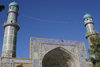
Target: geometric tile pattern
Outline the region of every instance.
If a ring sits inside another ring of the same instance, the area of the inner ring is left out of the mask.
[[[31,38],[31,40],[30,43],[31,41],[30,46],[30,57],[32,60],[32,66],[37,67],[42,67],[42,63],[43,65],[42,61],[44,58],[46,54],[55,49],[59,47],[63,49],[64,51],[65,52],[71,55],[75,60],[76,61],[72,63],[77,65],[74,67],[87,67],[87,65],[86,58],[87,58],[85,46],[84,42],[75,41],[61,40],[50,39],[38,38]]]
[[[89,67],[86,65],[88,65],[85,59],[87,58],[85,46],[84,42],[74,41],[58,40],[52,39],[36,38],[31,38],[30,45],[30,59],[20,58],[8,58],[0,57],[0,67],[44,67],[42,66],[44,58],[47,58],[45,57],[46,55],[49,59],[49,55],[51,56],[56,54],[52,54],[53,53],[62,54],[61,52],[66,53],[62,55],[64,55],[63,58],[66,57],[70,56],[69,57],[73,59],[72,63],[71,61],[72,66],[71,67],[74,65],[74,67]],[[53,51],[56,49],[56,48],[60,48],[62,50],[60,51],[50,52]],[[58,59],[60,58],[60,59],[62,58],[60,55]],[[67,60],[66,58],[65,62]],[[47,54],[50,53],[51,53],[51,54]],[[45,60],[44,62],[46,63]],[[51,60],[50,62],[52,63]],[[66,55],[68,54],[68,56]],[[51,58],[53,58],[52,56]],[[53,66],[55,66],[54,64]]]
[[[1,63],[1,67],[12,67],[12,63]]]

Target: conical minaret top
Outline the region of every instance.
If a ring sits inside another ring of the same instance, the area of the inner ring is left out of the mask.
[[[17,19],[19,7],[17,3],[15,2],[13,2],[9,4],[8,18],[6,23],[4,23],[4,28],[5,30],[3,43],[2,56],[3,57],[16,57],[16,44],[17,36],[17,32],[19,29],[20,28],[18,24],[17,23]]]

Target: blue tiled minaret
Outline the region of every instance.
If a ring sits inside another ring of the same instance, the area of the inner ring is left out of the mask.
[[[7,22],[5,23],[4,24],[5,33],[4,34],[3,46],[2,53],[2,57],[16,57],[16,44],[17,36],[17,32],[19,29],[20,28],[18,24],[17,23],[18,10],[19,8],[17,3],[15,2],[13,2],[9,4],[8,18]]]
[[[93,45],[92,44],[90,41],[90,37],[93,36],[97,36],[99,34],[95,31],[94,26],[93,17],[89,14],[85,14],[83,18],[84,20],[85,26],[87,30],[86,37],[88,39],[89,43],[89,45]]]
[[[93,45],[91,41],[90,42],[90,37],[97,36],[98,36],[98,33],[95,31],[94,26],[93,17],[89,14],[85,14],[83,18],[85,25],[85,26],[87,30],[85,31],[87,31],[86,35],[87,41],[88,39],[89,46]],[[92,57],[94,57],[93,54]]]

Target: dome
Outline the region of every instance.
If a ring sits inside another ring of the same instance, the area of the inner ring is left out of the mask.
[[[13,2],[8,5],[10,6],[15,5],[13,6],[17,6],[19,5],[15,2]]]
[[[84,19],[88,18],[92,18],[93,17],[89,14],[85,14],[83,18]]]

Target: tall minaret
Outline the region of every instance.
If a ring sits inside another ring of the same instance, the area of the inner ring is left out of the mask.
[[[92,44],[90,41],[90,37],[93,36],[97,36],[99,34],[95,31],[94,27],[93,18],[90,14],[85,14],[83,18],[85,25],[85,26],[87,30],[86,37],[89,43],[89,45],[93,45]]]
[[[5,30],[3,43],[2,56],[3,57],[16,57],[16,44],[17,36],[17,32],[19,29],[20,28],[18,24],[17,23],[18,10],[19,8],[17,3],[15,2],[13,2],[9,4],[8,18],[7,22],[5,24],[4,22],[4,26],[3,24]]]
[[[90,37],[97,36],[98,36],[98,34],[95,30],[94,28],[93,17],[89,14],[85,14],[83,18],[85,25],[85,26],[87,30],[86,37],[88,41],[90,47],[90,45],[93,45],[91,41],[90,42]],[[92,57],[95,57],[93,54]]]

